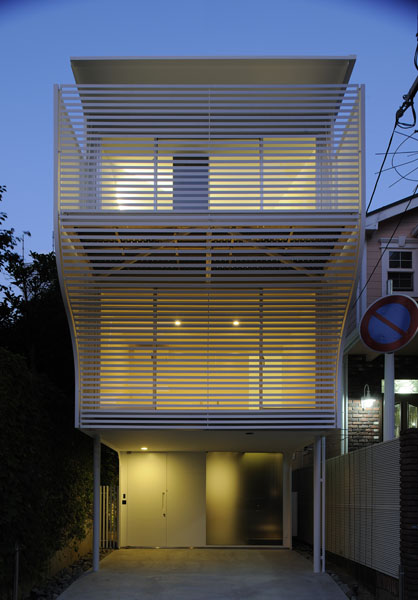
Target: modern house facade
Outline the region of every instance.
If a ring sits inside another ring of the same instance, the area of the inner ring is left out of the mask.
[[[72,59],[75,84],[55,87],[56,247],[61,284],[73,338],[76,379],[75,426],[95,437],[95,524],[98,518],[98,473],[100,440],[118,451],[120,460],[120,546],[228,546],[273,545],[291,547],[291,461],[294,451],[314,443],[314,569],[323,569],[324,478],[325,436],[341,428],[342,349],[347,313],[355,286],[362,234],[364,90],[349,81],[355,58],[274,58]],[[97,528],[94,554],[98,560]]]

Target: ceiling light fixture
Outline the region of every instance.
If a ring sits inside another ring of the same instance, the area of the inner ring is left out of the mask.
[[[148,447],[144,447],[146,446],[140,448],[142,449],[140,450],[144,451],[148,450]]]
[[[233,326],[238,326],[240,325],[240,321],[236,319],[236,320],[233,321]]]
[[[180,320],[176,319],[174,322],[175,326],[181,326],[182,322]]]

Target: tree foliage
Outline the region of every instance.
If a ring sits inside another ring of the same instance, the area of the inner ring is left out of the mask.
[[[3,462],[0,472],[0,528],[2,536],[0,561],[7,564],[8,557],[18,542],[22,549],[22,561],[27,575],[39,573],[47,558],[71,540],[83,538],[91,520],[91,492],[92,488],[91,439],[73,428],[71,407],[66,396],[44,376],[35,374],[28,368],[25,359],[0,347],[0,409],[2,416],[0,442],[0,453]],[[0,567],[0,571],[6,579],[10,579],[11,571]]]
[[[26,262],[16,249],[20,240],[12,228],[3,228],[7,216],[0,212],[0,409],[2,417],[0,427],[0,454],[4,462],[0,473],[0,521],[2,536],[0,559],[0,586],[10,577],[10,568],[6,569],[7,555],[11,553],[16,542],[22,545],[23,563],[35,573],[39,573],[42,566],[52,554],[72,540],[82,539],[91,522],[92,500],[92,439],[74,428],[74,376],[71,338],[60,290],[54,253],[41,254],[30,252],[30,261]],[[117,483],[117,457],[110,449],[103,448],[102,482],[106,484]],[[0,201],[6,188],[0,185]]]

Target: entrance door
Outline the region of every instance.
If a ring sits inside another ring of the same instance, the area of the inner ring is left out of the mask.
[[[200,546],[206,543],[205,492],[205,462],[206,458],[204,453],[145,453],[126,454],[127,464],[127,514],[126,545],[133,546],[171,547],[176,546]]]
[[[166,455],[158,453],[133,453],[127,455],[127,535],[126,546],[167,546],[165,509],[166,501]]]

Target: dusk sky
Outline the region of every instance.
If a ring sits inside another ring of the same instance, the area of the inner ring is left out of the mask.
[[[54,83],[73,83],[69,57],[108,56],[358,56],[351,82],[366,84],[366,162],[367,202],[374,184],[377,172],[394,124],[395,113],[418,73],[413,64],[417,27],[417,2],[398,2],[363,0],[251,0],[156,0],[149,2],[134,0],[0,0],[1,112],[0,181],[8,190],[1,210],[8,212],[7,226],[15,228],[17,234],[29,229],[33,236],[25,242],[27,250],[46,252],[52,250],[53,208],[53,120],[52,91]],[[397,200],[412,193],[418,181],[403,181],[390,187],[398,178],[392,170],[385,173],[380,183],[372,208]],[[418,151],[418,142],[409,141],[404,150]],[[403,138],[396,133],[392,150],[396,150]],[[409,176],[418,179],[418,169]]]

